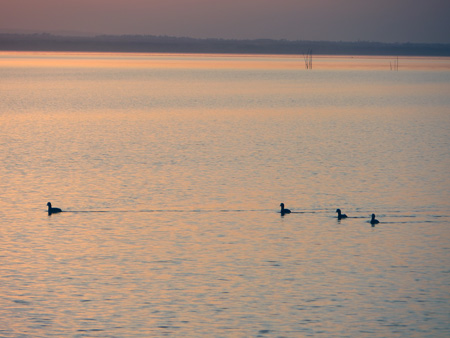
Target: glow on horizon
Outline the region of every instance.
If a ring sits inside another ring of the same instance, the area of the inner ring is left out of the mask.
[[[137,34],[183,36],[206,38],[255,39],[262,38],[298,40],[363,41],[450,43],[450,21],[448,17],[450,13],[450,2],[445,0],[307,0],[227,0],[117,0],[17,0],[4,3],[0,14],[0,31],[102,34]]]
[[[266,70],[270,69],[302,71],[304,67],[304,59],[296,55],[249,55],[241,54],[237,55],[221,54],[185,54],[155,53],[103,53],[81,52],[30,52],[0,51],[0,67],[27,68],[45,68],[49,67],[56,68],[122,68],[163,69],[167,68],[174,69],[262,69]],[[350,69],[371,70],[390,70],[389,65],[397,59],[389,56],[353,56],[318,55],[313,57],[313,64],[314,70],[346,70]],[[406,70],[450,71],[450,57],[410,57],[404,56],[398,59],[400,68]]]

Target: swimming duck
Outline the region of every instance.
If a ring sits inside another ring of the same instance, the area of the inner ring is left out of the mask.
[[[375,214],[373,214],[372,213],[370,222],[372,225],[373,227],[374,225],[379,223],[380,222],[376,219],[375,218]]]
[[[338,220],[340,220],[348,217],[347,216],[346,214],[342,214],[340,209],[337,209],[336,211],[338,214]]]
[[[281,210],[282,211],[280,211],[282,215],[291,213],[292,212],[288,209],[285,209],[284,207],[284,203],[282,203],[280,204]]]
[[[63,211],[59,208],[53,208],[51,202],[49,202],[47,203],[48,209],[48,214],[50,215],[54,213],[59,213]]]

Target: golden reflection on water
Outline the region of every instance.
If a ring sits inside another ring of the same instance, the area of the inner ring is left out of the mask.
[[[112,68],[116,67],[127,68],[135,68],[210,69],[284,69],[289,70],[305,68],[304,55],[253,55],[231,54],[174,54],[154,53],[150,54],[142,53],[94,53],[72,52],[0,52],[0,67],[48,67],[55,68],[68,67],[91,68]],[[351,69],[358,70],[390,70],[392,65],[398,60],[399,70],[428,70],[441,71],[450,70],[450,57],[370,56],[359,56],[313,55],[313,70],[323,70],[338,69],[347,70]]]

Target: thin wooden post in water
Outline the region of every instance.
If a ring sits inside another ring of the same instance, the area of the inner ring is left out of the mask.
[[[390,70],[393,71],[398,71],[399,66],[398,55],[395,61],[394,59],[394,63],[390,62]]]
[[[305,66],[306,69],[312,69],[312,49],[310,49],[307,51],[308,52],[304,54]]]

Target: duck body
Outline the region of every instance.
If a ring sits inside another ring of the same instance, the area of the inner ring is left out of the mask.
[[[340,209],[337,209],[336,211],[338,214],[338,220],[344,219],[348,217],[347,216],[346,214],[342,214]]]
[[[48,209],[48,214],[50,215],[54,213],[59,213],[63,211],[59,208],[56,208],[52,207],[51,201],[47,203]]]
[[[282,215],[291,213],[291,210],[284,208],[284,203],[282,203],[280,204],[281,210],[280,212]]]
[[[372,225],[373,227],[374,225],[379,223],[380,222],[376,219],[375,218],[375,214],[373,214],[372,213],[370,222]]]

